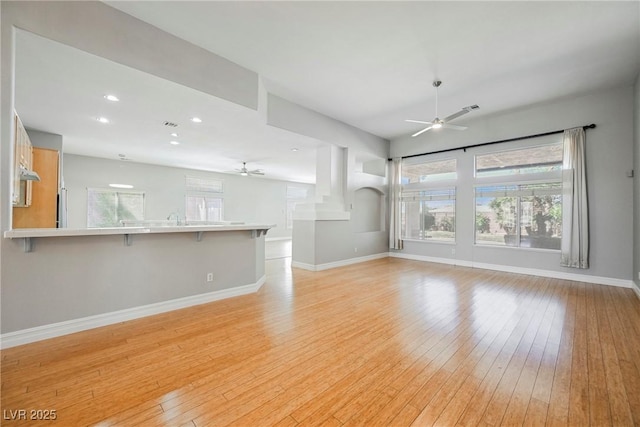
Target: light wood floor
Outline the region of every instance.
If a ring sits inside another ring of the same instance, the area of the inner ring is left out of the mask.
[[[268,281],[258,293],[36,343],[2,351],[2,399],[3,419],[20,409],[56,410],[57,425],[184,426],[405,425],[510,425],[632,426],[640,424],[640,304],[633,290],[389,258],[316,273],[288,268],[289,258],[267,261]],[[2,425],[50,425],[44,422],[3,420]]]

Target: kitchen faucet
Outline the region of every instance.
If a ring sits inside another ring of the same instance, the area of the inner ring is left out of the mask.
[[[168,215],[167,220],[171,220],[175,219],[176,223],[176,225],[181,225],[180,215],[179,211],[177,211],[169,214],[169,217]]]

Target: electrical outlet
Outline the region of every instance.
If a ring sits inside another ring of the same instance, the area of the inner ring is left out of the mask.
[[[358,248],[356,246],[354,249],[355,254],[356,253],[358,252]]]
[[[212,282],[213,280],[213,273],[207,273],[206,280],[208,282]]]
[[[455,249],[451,249],[451,254],[454,255],[456,254],[456,249],[454,248]]]

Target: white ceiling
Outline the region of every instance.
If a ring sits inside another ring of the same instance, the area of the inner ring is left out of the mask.
[[[440,111],[445,116],[473,103],[481,106],[474,116],[516,108],[551,99],[624,84],[632,84],[640,68],[640,3],[635,2],[522,2],[456,2],[397,1],[275,2],[157,2],[135,1],[131,2],[107,2],[112,6],[261,74],[267,81],[271,92],[377,135],[390,139],[417,131],[421,126],[404,122],[406,118],[431,120],[435,115],[433,81],[436,77],[444,82],[440,90]]]
[[[436,77],[444,82],[440,90],[439,111],[443,117],[473,103],[482,108],[455,121],[463,125],[468,118],[519,108],[544,101],[632,83],[640,70],[640,3],[635,1],[617,2],[452,2],[400,1],[376,2],[346,1],[338,2],[128,1],[107,4],[261,74],[269,92],[390,140],[419,131],[421,125],[406,123],[404,119],[431,120],[435,115],[435,92],[431,84]],[[312,180],[314,140],[259,125],[254,112],[147,75],[132,79],[124,74],[126,94],[117,109],[134,97],[137,112],[149,112],[133,126],[146,132],[139,139],[151,138],[151,125],[165,119],[179,121],[185,130],[185,143],[163,159],[175,158],[176,165],[218,170],[228,169],[243,160],[256,163],[248,167],[263,167],[270,176],[306,181]],[[205,107],[212,111],[219,107],[228,117],[227,125],[217,125],[203,133],[191,133],[187,118]],[[122,140],[110,135],[113,147],[140,161],[163,162],[150,156],[148,145],[141,153],[133,139]],[[90,155],[94,147],[106,147],[88,139],[89,145],[73,149]],[[163,110],[167,97],[171,97],[174,109]],[[119,73],[109,68],[104,81]],[[294,154],[289,149],[298,144],[304,149]],[[98,87],[100,97],[109,87]],[[166,137],[159,130],[156,139]],[[65,148],[70,140],[65,133]],[[221,162],[212,167],[218,156]],[[149,120],[148,128],[140,125]]]
[[[265,125],[256,111],[130,68],[24,31],[18,31],[16,38],[16,110],[27,128],[63,135],[65,153],[116,159],[123,155],[130,161],[221,172],[232,172],[246,161],[248,170],[263,169],[267,178],[288,180],[311,183],[315,182],[315,150],[320,141]],[[120,102],[111,102],[103,99],[108,93],[119,96]],[[110,119],[109,125],[97,121],[98,116]],[[191,121],[192,116],[202,118],[202,123],[196,124]],[[164,126],[165,121],[176,123],[177,127]],[[179,141],[180,145],[171,145],[169,141]],[[178,138],[170,135],[174,132],[178,133]]]

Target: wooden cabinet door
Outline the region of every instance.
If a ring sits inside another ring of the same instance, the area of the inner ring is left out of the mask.
[[[57,224],[57,210],[59,153],[55,150],[34,147],[32,152],[33,158],[33,170],[39,174],[41,181],[32,181],[31,198],[31,204],[27,207],[14,207],[13,212],[13,228],[56,228]]]
[[[33,170],[33,156],[32,145],[28,135],[17,113],[14,116],[15,133],[14,148],[15,153],[14,168],[14,184],[12,202],[14,206],[19,206],[24,207],[31,205],[32,193],[32,181],[20,181],[20,169],[23,167],[28,170]]]

